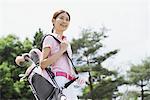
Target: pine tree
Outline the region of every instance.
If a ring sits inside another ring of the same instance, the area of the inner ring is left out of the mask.
[[[102,66],[102,62],[103,62],[112,56],[118,53],[119,50],[116,49],[116,50],[111,51],[101,54],[100,51],[103,46],[104,46],[102,42],[104,39],[108,37],[108,36],[105,35],[105,31],[103,27],[101,31],[100,32],[94,31],[91,29],[83,29],[83,30],[80,37],[76,39],[73,39],[72,43],[72,47],[74,56],[74,61],[78,64],[77,68],[79,72],[88,72],[89,74],[89,82],[87,83],[88,87],[84,89],[84,96],[82,97],[94,100],[99,100],[99,98],[103,98],[112,99],[114,95],[113,92],[117,91],[117,86],[118,86],[124,83],[124,81],[123,77],[117,77],[117,73],[114,71],[110,71]],[[113,78],[110,77],[114,77],[114,81]]]

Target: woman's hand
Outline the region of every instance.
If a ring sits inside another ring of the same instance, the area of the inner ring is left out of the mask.
[[[63,41],[60,45],[60,51],[64,52],[63,53],[67,50],[68,44],[67,42]]]
[[[85,80],[84,79],[79,77],[76,81],[79,86],[83,85],[85,82]]]

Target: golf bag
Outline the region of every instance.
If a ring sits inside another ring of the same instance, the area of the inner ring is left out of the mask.
[[[43,70],[41,68],[39,65],[39,63],[41,55],[41,51],[37,49],[33,49],[28,53],[26,53],[21,56],[24,57],[25,61],[21,64],[19,65],[25,64],[27,68],[28,67],[25,73],[24,75],[23,73],[21,80],[24,80],[26,78],[32,91],[32,92],[34,95],[36,99],[37,100],[66,100],[61,98],[65,98],[65,95],[63,95],[62,90],[64,88],[59,87],[56,82],[54,78],[54,74],[52,73],[50,68],[47,68]]]
[[[65,98],[65,97],[62,92],[62,88],[58,87],[58,86],[55,80],[54,81],[54,76],[52,76],[52,73],[48,70],[50,69],[45,69],[50,77],[52,81],[51,82],[46,79],[41,75],[38,73],[36,73],[36,68],[40,66],[35,67],[37,66],[35,66],[33,70],[29,76],[27,77],[28,79],[29,85],[30,83],[30,87],[34,95],[37,100],[64,100],[66,99],[62,99],[60,98]]]
[[[36,99],[37,100],[66,100],[65,97],[65,96],[62,92],[63,89],[66,88],[77,79],[79,79],[77,78],[79,77],[75,78],[67,83],[66,83],[64,87],[59,87],[56,82],[54,78],[55,76],[51,70],[50,68],[45,68],[45,70],[42,70],[40,66],[39,67],[39,62],[42,55],[41,56],[41,51],[38,49],[32,49],[29,53],[29,54],[24,55],[24,58],[26,62],[32,62],[31,66],[28,66],[28,69],[27,69],[25,74],[21,79],[27,78],[28,81],[31,89]],[[45,35],[42,39],[41,43],[41,47],[42,49],[42,44],[44,40],[45,37],[47,36],[51,36],[60,44],[61,42],[56,38],[52,35],[48,34],[49,35]],[[76,74],[78,74],[74,66],[72,61],[67,52],[65,52],[65,53],[69,59],[72,64]],[[45,77],[45,75],[43,75],[43,71],[46,75],[47,77]],[[46,78],[48,77],[49,77],[48,79]]]
[[[25,74],[21,79],[27,78],[27,80],[32,91],[32,92],[34,95],[36,99],[37,100],[66,100],[66,98],[64,94],[62,92],[63,89],[66,88],[78,78],[74,78],[76,79],[70,81],[67,83],[66,83],[64,87],[59,87],[56,82],[54,78],[55,76],[51,70],[49,66],[47,69],[46,67],[43,71],[39,65],[38,67],[39,63],[41,54],[41,51],[37,49],[33,49],[28,53],[30,54],[27,54],[23,55],[24,58],[27,64],[28,62],[32,63],[31,66],[27,67],[29,68],[27,69]],[[42,74],[45,73],[45,75]]]

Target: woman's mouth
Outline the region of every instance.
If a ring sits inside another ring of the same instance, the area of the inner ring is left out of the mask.
[[[66,27],[68,26],[64,24],[60,24],[60,26],[65,27]]]

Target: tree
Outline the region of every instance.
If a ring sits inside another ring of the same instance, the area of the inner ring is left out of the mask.
[[[32,41],[30,41],[27,37],[25,40],[21,41],[20,42],[19,38],[14,35],[11,34],[5,37],[0,38],[0,77],[1,75],[0,83],[1,97],[3,100],[12,99],[20,99],[22,100],[33,99],[33,95],[31,91],[31,89],[29,89],[29,86],[27,82],[20,82],[19,79],[21,79],[17,76],[21,73],[24,73],[26,69],[27,68],[21,68],[16,66],[14,59],[15,61],[15,57],[24,53],[28,53],[32,48],[37,48],[41,49],[40,46],[41,40],[43,36],[43,30],[42,32],[40,28],[39,29],[36,33],[34,37],[33,43]]]
[[[121,100],[138,100],[139,95],[140,94],[135,91],[129,91],[127,90],[123,95],[121,98]]]
[[[18,67],[17,66],[14,61],[16,56],[21,54],[24,53],[29,52],[29,49],[30,51],[32,47],[32,43],[27,37],[22,43],[19,39],[19,38],[13,35],[8,35],[8,36],[1,38],[0,39],[0,77],[1,75],[0,82],[0,86],[1,98],[2,100],[15,99],[15,100],[18,99],[25,100],[29,99],[33,99],[33,96],[29,87],[27,84],[27,82],[20,82],[19,79],[18,75],[21,73],[24,73],[26,68],[22,68]]]
[[[101,63],[103,62],[110,57],[116,54],[118,51],[117,49],[103,54],[100,54],[100,49],[103,47],[102,40],[108,37],[108,36],[105,35],[105,30],[103,30],[100,32],[94,31],[90,29],[83,29],[82,33],[81,31],[81,36],[77,39],[73,39],[72,43],[72,47],[74,55],[74,60],[76,60],[77,64],[79,64],[80,67],[77,67],[80,72],[89,72],[89,79],[88,88],[85,89],[86,92],[85,93],[84,97],[90,98],[94,100],[94,99],[105,98],[100,95],[107,94],[105,95],[109,100],[109,97],[112,98],[113,93],[116,89],[118,85],[120,85],[119,81],[123,80],[119,77],[118,78],[116,77],[114,82],[113,81],[111,78],[107,80],[105,79],[108,78],[110,76],[114,75],[115,77],[117,74],[115,72],[107,70],[106,68],[103,68]],[[108,91],[106,92],[103,85],[110,86]],[[111,96],[107,97],[110,92]],[[106,77],[102,79],[101,76],[102,76]],[[112,89],[110,88],[111,86],[115,89]],[[114,86],[112,84],[114,83]],[[93,80],[95,79],[96,81]],[[123,82],[122,83],[123,85]]]
[[[148,98],[150,99],[149,97],[150,93],[150,89],[146,90],[144,90],[144,87],[147,87],[150,83],[149,84],[150,80],[150,58],[145,58],[147,59],[143,60],[141,64],[134,65],[134,64],[132,65],[130,71],[128,71],[129,81],[131,85],[135,85],[141,88],[141,99],[143,100],[147,100],[144,98]]]
[[[41,50],[42,49],[41,46],[41,42],[43,35],[43,31],[39,28],[38,32],[36,32],[34,37],[33,44],[34,47],[40,49]]]
[[[22,45],[21,44],[18,40],[18,38],[12,35],[8,35],[8,36],[4,38],[0,38],[0,64],[2,64],[2,62],[6,61],[10,64],[14,64],[14,59],[16,55],[16,53],[15,53],[18,48],[19,51],[19,47],[20,49]],[[21,46],[18,46],[19,45]]]

